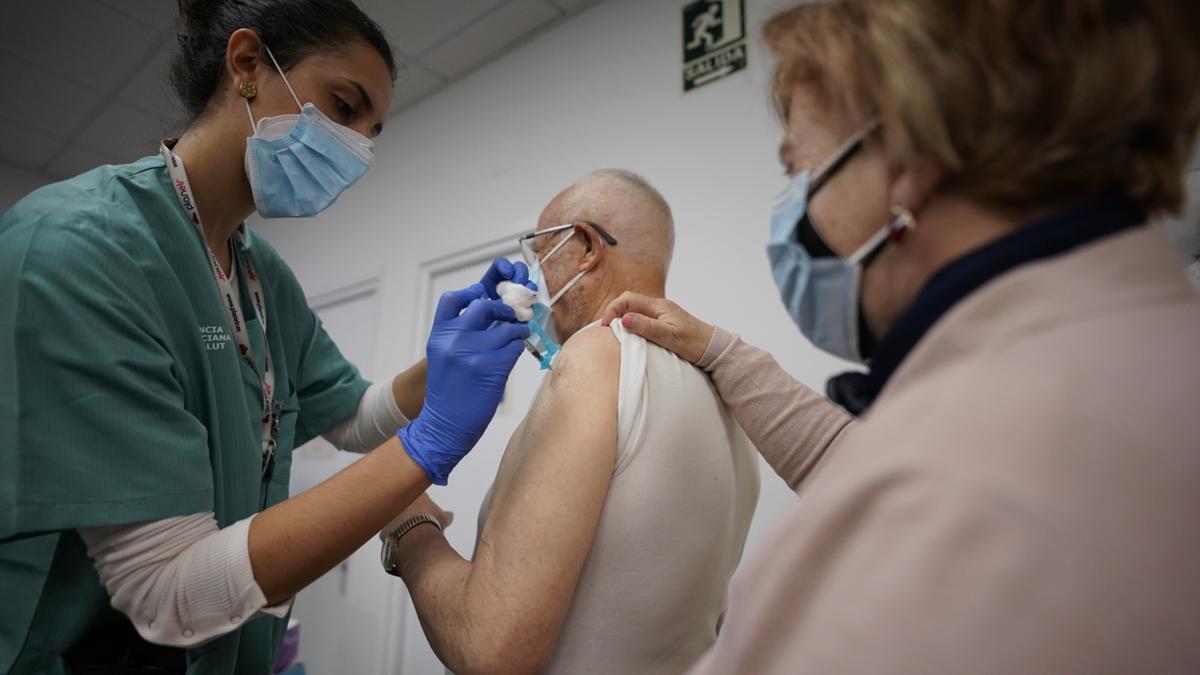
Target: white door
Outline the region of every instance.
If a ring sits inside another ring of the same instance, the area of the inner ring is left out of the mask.
[[[508,382],[504,399],[488,429],[474,449],[454,470],[446,487],[432,487],[429,496],[443,508],[455,514],[455,522],[445,533],[449,542],[464,558],[471,559],[476,540],[478,512],[483,499],[493,481],[508,440],[524,417],[542,380],[542,374],[532,356],[523,354],[518,361]],[[500,245],[473,250],[429,268],[427,282],[422,284],[425,295],[418,334],[426,337],[432,318],[432,312],[441,293],[466,287],[478,281],[492,260],[501,255],[516,260],[521,259],[513,236],[511,248],[504,239]],[[400,636],[388,657],[387,673],[410,675],[439,675],[446,672],[428,644],[402,582],[391,577],[394,582],[392,626],[398,627]],[[420,344],[422,351],[425,343],[422,337]]]
[[[379,564],[379,542],[373,539],[346,560],[298,594],[292,616],[301,622],[300,658],[309,675],[367,674],[380,672],[385,637],[383,629],[391,578],[381,572]],[[311,301],[325,328],[343,353],[369,380],[373,375],[373,359],[376,338],[379,301],[374,282],[367,282]],[[337,451],[322,438],[317,438],[294,451],[290,493],[294,496],[320,483],[358,459],[359,455]]]

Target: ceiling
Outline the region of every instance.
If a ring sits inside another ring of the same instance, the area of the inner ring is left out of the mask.
[[[175,100],[167,78],[168,60],[176,45],[175,2],[166,0],[5,0],[0,3],[0,88],[7,102],[0,109],[0,161],[58,177],[71,176],[100,164],[128,162],[153,152],[161,138],[178,133],[187,116]],[[397,82],[392,109],[394,115],[568,17],[603,0],[357,0],[362,8],[385,29],[406,67]]]

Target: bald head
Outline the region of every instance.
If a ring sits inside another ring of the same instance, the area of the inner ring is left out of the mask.
[[[616,271],[623,275],[647,273],[664,284],[674,248],[674,224],[670,207],[660,193],[643,178],[633,172],[617,169],[604,169],[593,172],[555,197],[542,214],[542,223],[552,225],[581,221],[596,222],[620,243],[608,252]]]
[[[578,277],[574,286],[556,302],[553,313],[558,331],[565,338],[597,318],[604,307],[622,292],[632,290],[651,295],[661,295],[665,290],[666,277],[674,248],[674,225],[670,208],[659,192],[644,179],[630,171],[607,169],[594,172],[557,195],[544,210],[539,220],[539,230],[574,222],[576,238],[543,266],[544,282],[552,295]],[[600,234],[581,223],[593,223],[612,236],[618,244],[609,245]],[[546,239],[539,246],[553,246],[555,239]]]

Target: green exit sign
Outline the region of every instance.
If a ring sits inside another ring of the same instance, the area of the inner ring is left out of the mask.
[[[745,68],[747,63],[744,0],[697,0],[686,4],[682,8],[683,30],[683,79],[685,92],[720,79]]]

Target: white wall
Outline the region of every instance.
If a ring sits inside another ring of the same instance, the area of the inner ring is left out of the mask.
[[[686,94],[682,94],[680,1],[609,0],[388,122],[378,145],[374,168],[337,204],[317,219],[255,223],[290,262],[309,294],[324,292],[383,272],[382,323],[375,371],[393,373],[411,363],[423,347],[414,337],[418,263],[534,226],[537,214],[554,194],[593,169],[622,166],[643,173],[672,202],[678,225],[678,245],[667,293],[697,315],[741,333],[746,339],[771,351],[789,371],[819,389],[837,362],[808,346],[781,308],[763,250],[772,200],[785,184],[776,156],[778,129],[768,105],[766,55],[752,48],[749,70]],[[763,482],[765,498],[752,538],[791,499],[782,483],[766,472]],[[777,2],[747,0],[747,27],[752,36]],[[460,526],[470,526],[471,514],[461,514]]]
[[[2,214],[23,197],[34,190],[58,179],[51,176],[28,170],[0,161],[0,214]]]

